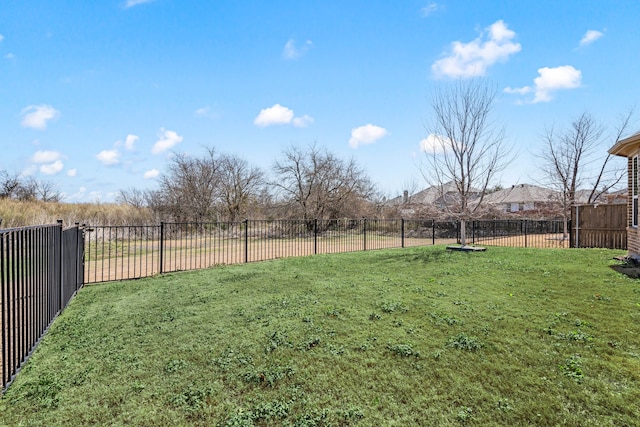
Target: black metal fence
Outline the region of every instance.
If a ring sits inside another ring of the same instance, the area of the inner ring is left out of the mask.
[[[251,262],[286,257],[404,247],[456,243],[459,239],[460,227],[458,222],[440,222],[429,220],[340,219],[336,220],[248,220],[241,222],[192,223],[162,223],[156,226],[91,226],[85,228],[85,283],[91,283],[139,278],[166,272],[206,268],[217,265]],[[467,241],[484,245],[532,247],[568,247],[568,239],[563,236],[563,221],[506,220],[471,221],[467,226]]]
[[[471,225],[471,239],[474,244],[480,244],[490,246],[539,247],[537,248],[552,247],[569,247],[569,238],[570,224],[565,232],[563,220],[484,220],[482,221],[473,221]]]
[[[64,230],[61,221],[56,225],[52,225],[0,230],[0,283],[1,305],[0,328],[1,335],[0,354],[1,383],[3,391],[14,378],[52,322],[82,285],[84,281],[83,253],[84,249],[83,231],[78,226]]]

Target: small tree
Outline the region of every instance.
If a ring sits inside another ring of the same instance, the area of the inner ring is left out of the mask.
[[[128,189],[120,190],[116,198],[116,200],[120,203],[128,205],[138,209],[145,207],[149,204],[149,192],[132,187]]]
[[[219,160],[221,169],[220,192],[220,197],[226,211],[227,215],[229,221],[237,221],[242,215],[246,216],[248,208],[251,202],[256,200],[262,192],[264,185],[264,173],[259,168],[251,166],[246,160],[234,155],[222,155]]]
[[[544,143],[542,151],[538,156],[542,161],[543,184],[551,187],[558,191],[561,206],[560,213],[564,221],[563,237],[568,237],[568,220],[570,216],[571,206],[577,202],[577,191],[585,186],[588,191],[587,203],[594,203],[601,195],[620,183],[626,172],[625,164],[611,162],[612,156],[608,154],[606,148],[612,145],[626,133],[631,121],[634,110],[630,109],[625,115],[621,115],[617,126],[612,133],[606,132],[606,128],[594,118],[590,113],[584,112],[574,119],[568,128],[558,131],[553,127],[547,128],[542,137]]]
[[[426,147],[426,163],[422,168],[422,173],[429,184],[438,188],[442,208],[452,217],[460,220],[460,244],[466,246],[466,222],[483,215],[483,198],[499,172],[505,168],[510,160],[509,151],[506,146],[503,129],[495,129],[490,119],[497,92],[481,79],[458,80],[455,84],[440,87],[432,97],[432,116],[426,127],[429,134],[430,147]]]
[[[221,181],[221,170],[220,163],[213,148],[208,148],[205,155],[199,158],[189,156],[185,154],[176,154],[170,161],[166,173],[159,178],[159,189],[152,193],[149,205],[155,211],[161,211],[162,216],[171,218],[180,221],[194,221],[201,222],[210,221],[215,215],[216,207],[219,203],[219,189]]]

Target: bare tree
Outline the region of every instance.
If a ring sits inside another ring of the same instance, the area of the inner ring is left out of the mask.
[[[462,246],[466,246],[466,222],[482,215],[484,196],[498,174],[506,167],[510,160],[510,150],[506,147],[503,129],[496,129],[490,119],[496,96],[496,90],[480,79],[472,79],[441,87],[434,94],[432,98],[433,116],[426,127],[429,134],[428,140],[434,144],[427,151],[426,164],[422,166],[422,174],[428,182],[439,189],[441,206],[450,216],[459,220],[461,225],[460,242]]]
[[[284,203],[290,216],[298,216],[305,220],[335,218],[347,216],[355,216],[362,212],[362,204],[368,200],[375,192],[375,188],[369,178],[353,159],[349,161],[343,161],[325,149],[312,145],[306,151],[296,147],[292,147],[284,151],[281,159],[274,164],[273,170],[276,180],[272,184],[278,191],[280,201]]]
[[[135,208],[140,208],[144,207],[148,205],[149,197],[149,193],[143,190],[138,189],[133,187],[125,190],[120,190],[116,198],[117,202],[131,206]]]
[[[264,173],[258,167],[252,167],[246,160],[234,155],[222,155],[219,160],[221,172],[220,189],[220,197],[226,211],[227,215],[229,221],[237,221],[242,215],[246,215],[250,203],[256,200],[261,193],[264,185]]]
[[[201,222],[208,221],[215,217],[216,210],[219,203],[219,190],[221,179],[219,160],[213,148],[208,148],[206,154],[199,158],[189,156],[185,154],[176,154],[170,161],[166,173],[159,178],[159,189],[151,193],[150,207],[164,217],[179,221],[192,221]]]
[[[588,112],[584,112],[574,119],[567,129],[558,131],[553,127],[547,128],[542,137],[544,144],[542,151],[538,156],[542,161],[543,180],[544,184],[557,190],[560,198],[561,209],[560,213],[564,220],[564,238],[568,237],[568,222],[571,206],[577,202],[578,189],[588,189],[587,203],[593,203],[603,194],[620,183],[626,172],[624,164],[616,165],[610,161],[612,157],[605,148],[612,145],[626,133],[631,121],[634,109],[630,109],[626,114],[620,116],[619,123],[612,133],[607,133],[605,127]]]
[[[46,202],[57,202],[61,200],[62,195],[53,183],[46,181],[38,181],[32,177],[23,178],[17,173],[11,174],[6,171],[0,171],[0,198],[10,198],[23,201],[31,201],[40,200]]]
[[[59,202],[62,198],[62,194],[54,183],[47,181],[38,181],[35,188],[36,196],[38,199],[44,202]]]
[[[0,173],[0,198],[16,198],[21,185],[20,176],[16,173],[11,175],[7,170],[2,170]]]
[[[235,222],[243,215],[247,215],[250,205],[263,195],[263,171],[250,165],[246,160],[234,155],[218,155],[213,148],[207,148],[203,157],[195,157],[184,154],[176,154],[170,161],[166,173],[159,178],[159,187],[156,191],[124,190],[120,192],[119,200],[134,206],[147,206],[157,215],[162,218],[180,221],[190,221],[203,222],[224,219]]]

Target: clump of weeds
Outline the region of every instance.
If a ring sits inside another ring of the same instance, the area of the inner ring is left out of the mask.
[[[401,303],[399,302],[385,302],[381,304],[381,310],[385,313],[404,312],[408,311],[408,308]]]
[[[387,344],[387,349],[393,353],[399,356],[404,357],[414,356],[415,357],[420,357],[420,353],[412,348],[412,344],[408,343],[403,343],[401,344],[394,344],[396,345]]]
[[[484,344],[480,342],[477,338],[473,336],[469,336],[464,333],[461,333],[449,338],[446,346],[467,351],[476,351],[484,347]]]
[[[584,377],[582,366],[582,360],[580,356],[576,354],[566,359],[563,364],[559,365],[560,371],[566,376],[574,380],[575,382],[580,383],[583,381]]]

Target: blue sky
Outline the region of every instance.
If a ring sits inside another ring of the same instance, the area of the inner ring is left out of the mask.
[[[638,81],[640,33],[635,30],[640,10],[637,1],[480,1],[368,0],[259,1],[131,0],[35,0],[27,2],[0,0],[0,168],[56,184],[68,202],[112,201],[120,188],[153,188],[173,152],[204,155],[204,147],[215,147],[218,152],[237,154],[267,171],[284,148],[317,143],[345,159],[354,158],[389,197],[400,194],[404,188],[424,186],[418,167],[428,135],[425,129],[430,113],[429,97],[438,86],[458,79],[482,76],[498,89],[493,121],[506,129],[506,138],[516,156],[501,178],[503,186],[537,181],[536,158],[545,126],[564,126],[585,110],[607,126],[615,126],[617,116],[636,104],[640,94]],[[603,143],[603,157],[609,146]]]

